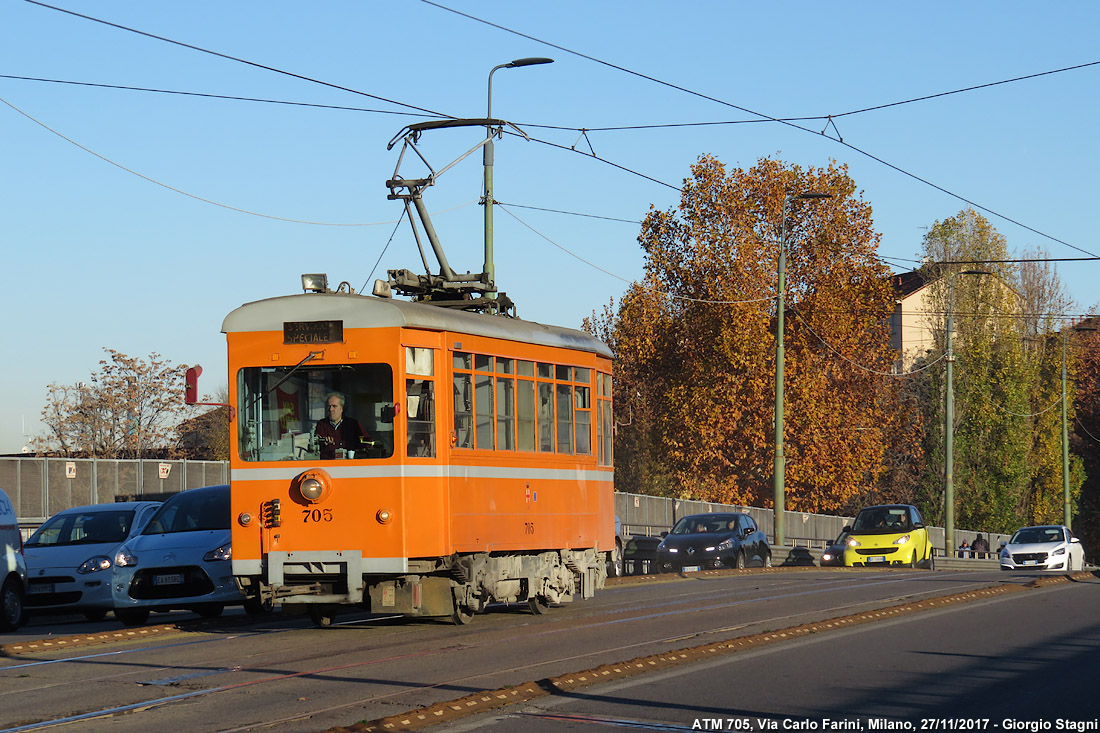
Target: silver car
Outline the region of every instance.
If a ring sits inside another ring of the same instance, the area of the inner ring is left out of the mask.
[[[1084,550],[1080,542],[1067,527],[1060,525],[1047,525],[1020,528],[1010,539],[1007,544],[1002,545],[999,555],[1001,569],[1006,571],[1019,570],[1054,570],[1070,572],[1084,569]]]
[[[81,613],[90,620],[101,620],[113,609],[112,580],[114,572],[114,558],[120,545],[140,532],[160,506],[162,502],[138,501],[74,507],[55,514],[33,533],[24,545],[28,571],[27,607],[29,612],[66,612]]]
[[[140,534],[122,545],[115,556],[116,571],[113,589],[114,612],[118,619],[128,626],[140,626],[146,622],[151,611],[186,609],[208,618],[220,615],[226,605],[242,604],[246,600],[236,585],[231,566],[230,523],[230,490],[228,484],[186,490],[168,498]]]

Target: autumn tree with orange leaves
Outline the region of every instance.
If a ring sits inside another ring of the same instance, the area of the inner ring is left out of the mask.
[[[887,272],[875,254],[879,236],[873,230],[871,212],[843,165],[806,169],[763,158],[751,170],[728,170],[716,159],[705,155],[693,166],[677,210],[648,212],[639,239],[646,256],[644,280],[631,286],[618,306],[591,320],[588,328],[609,341],[616,353],[616,476],[619,489],[759,507],[771,504],[774,440],[775,302],[781,219],[785,198],[805,192],[827,193],[830,199],[791,202],[786,206],[787,298],[785,447],[787,505],[790,510],[829,512],[848,509],[869,495],[886,470],[888,451],[917,449],[912,421],[898,425],[897,384],[888,376],[894,357],[889,347],[889,314],[892,302]]]

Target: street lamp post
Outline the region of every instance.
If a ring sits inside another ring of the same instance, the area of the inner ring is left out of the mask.
[[[1063,496],[1064,524],[1067,528],[1072,526],[1071,499],[1069,469],[1069,453],[1067,403],[1067,363],[1066,352],[1067,330],[1063,330],[1063,339],[1061,381],[1061,421]],[[1095,327],[1078,326],[1071,329],[1078,332],[1098,331]]]
[[[495,272],[493,252],[493,186],[494,140],[492,113],[492,84],[493,74],[500,69],[553,63],[553,59],[541,57],[528,57],[519,59],[493,67],[488,76],[487,111],[486,118],[487,138],[483,153],[484,177],[484,257],[483,272],[488,280],[486,298],[495,299]]]
[[[785,466],[784,443],[784,387],[785,353],[784,349],[786,266],[786,215],[789,203],[795,200],[812,200],[830,198],[832,194],[813,192],[806,192],[785,196],[781,210],[781,224],[777,273],[777,314],[774,425],[775,429],[773,482],[774,498],[774,544],[781,547],[785,542]]]
[[[968,270],[950,274],[949,279],[949,296],[946,329],[945,448],[945,555],[949,557],[954,554],[954,539],[955,509],[953,480],[954,458],[954,366],[955,357],[953,346],[954,320],[955,278],[959,275],[990,275],[987,271]]]

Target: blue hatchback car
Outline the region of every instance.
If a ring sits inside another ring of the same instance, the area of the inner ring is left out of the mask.
[[[118,551],[115,558],[116,571],[113,590],[114,612],[117,618],[128,626],[140,626],[146,622],[151,611],[189,610],[209,618],[219,616],[226,605],[244,604],[246,598],[239,590],[232,573],[230,537],[230,489],[227,484],[186,490],[173,496],[165,502],[139,535],[126,542]]]

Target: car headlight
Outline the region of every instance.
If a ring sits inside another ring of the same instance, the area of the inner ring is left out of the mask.
[[[1007,559],[1010,555],[1009,550],[1008,552],[1007,548],[1002,548],[1000,553],[1000,557],[1003,559]]]
[[[678,548],[666,548],[666,551],[670,553],[678,553]]]
[[[849,547],[858,547],[862,545],[858,540],[854,538],[850,538],[847,542]]]
[[[1064,555],[1067,549],[1063,546],[1055,550],[1051,553],[1053,556]]]
[[[206,553],[203,557],[204,561],[218,561],[231,560],[231,545],[228,543]]]
[[[135,566],[139,563],[138,557],[127,549],[123,548],[118,551],[115,557],[115,565],[120,567]]]
[[[727,538],[717,545],[716,549],[719,551],[723,551],[732,549],[733,545],[732,538]]]
[[[86,560],[77,568],[77,572],[81,574],[87,574],[110,569],[112,566],[112,560],[107,556],[100,555],[92,557]]]
[[[907,534],[900,537],[892,543],[898,545],[903,545],[907,543],[911,536]]]
[[[833,558],[832,553],[826,552],[822,554],[822,561],[827,562],[832,560]]]

